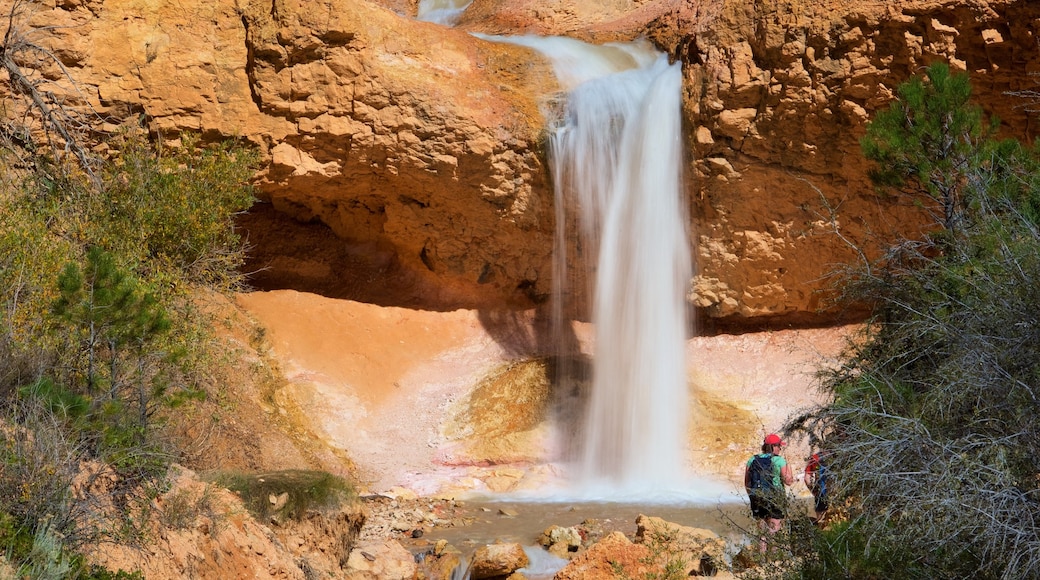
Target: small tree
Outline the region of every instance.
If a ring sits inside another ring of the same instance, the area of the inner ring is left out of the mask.
[[[94,246],[88,251],[85,269],[74,263],[69,263],[59,277],[60,296],[54,305],[54,312],[59,319],[79,329],[83,338],[81,347],[86,357],[86,391],[93,396],[98,388],[98,360],[103,351],[109,360],[108,399],[116,400],[122,385],[121,367],[136,367],[141,421],[143,425],[147,415],[147,399],[141,394],[147,392],[144,385],[147,380],[140,364],[147,346],[170,329],[170,321],[164,309],[153,294],[143,289],[140,283],[127,272],[116,265],[113,256]]]
[[[822,388],[833,397],[831,402],[791,421],[789,430],[805,432],[828,451],[832,505],[848,505],[851,519],[814,543],[821,556],[803,559],[799,577],[1014,578],[1035,576],[1040,567],[1040,511],[1036,451],[1040,428],[1035,418],[1040,411],[1040,270],[1040,157],[1036,149],[992,138],[996,125],[982,123],[981,111],[966,100],[970,92],[965,75],[950,76],[944,65],[928,69],[928,82],[916,78],[899,88],[901,99],[869,125],[863,153],[882,164],[874,175],[899,183],[909,178],[943,206],[935,225],[942,236],[940,245],[903,240],[877,262],[848,280],[848,296],[877,305],[865,331],[844,353],[839,365],[821,372]]]
[[[936,219],[951,235],[956,233],[969,199],[974,177],[982,162],[979,156],[980,144],[994,136],[1000,121],[995,117],[986,122],[981,108],[971,103],[971,85],[967,74],[951,74],[949,66],[943,63],[935,63],[926,70],[927,82],[918,76],[897,88],[899,97],[888,109],[880,111],[867,127],[867,133],[860,141],[865,157],[879,163],[870,176],[881,185],[904,187],[909,179],[925,194],[939,203],[942,215]]]

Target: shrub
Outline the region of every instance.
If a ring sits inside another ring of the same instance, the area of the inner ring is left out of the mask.
[[[211,478],[214,482],[238,494],[249,511],[259,520],[282,519],[299,520],[310,510],[335,509],[354,497],[354,491],[348,482],[327,472],[300,470],[286,470],[257,474],[229,473],[216,473]]]
[[[1040,437],[1040,325],[1036,317],[1040,302],[1040,229],[1038,223],[1038,152],[1012,141],[993,140],[967,99],[966,78],[937,66],[928,70],[928,84],[919,78],[900,88],[901,101],[871,124],[864,150],[871,157],[901,171],[901,176],[943,203],[934,232],[924,240],[899,242],[880,260],[858,271],[845,285],[852,297],[872,299],[876,309],[864,332],[850,344],[838,366],[820,372],[821,384],[833,401],[791,421],[787,429],[808,433],[811,442],[827,449],[830,459],[830,490],[854,507],[849,521],[812,539],[815,557],[807,557],[802,571],[816,578],[832,573],[851,578],[1013,578],[1034,576],[1040,565],[1040,508],[1035,446]],[[923,128],[936,129],[922,138]]]

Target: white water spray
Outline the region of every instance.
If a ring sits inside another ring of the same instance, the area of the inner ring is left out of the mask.
[[[473,0],[420,0],[417,10],[417,19],[453,27],[458,21],[462,14]]]
[[[512,37],[504,40],[533,47],[550,58],[561,84],[568,92],[564,116],[552,134],[550,146],[557,207],[556,263],[554,270],[556,304],[568,290],[563,285],[572,264],[566,264],[568,224],[579,222],[581,253],[594,263],[576,265],[594,273],[592,296],[595,343],[592,390],[585,420],[580,463],[583,488],[621,492],[674,489],[684,482],[686,425],[688,402],[685,351],[687,321],[686,290],[691,274],[686,208],[683,202],[681,120],[681,68],[645,44],[594,46],[564,38]],[[578,211],[574,219],[567,212]]]

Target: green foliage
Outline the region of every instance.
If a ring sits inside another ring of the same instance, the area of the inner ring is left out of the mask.
[[[96,565],[80,571],[76,580],[144,580],[144,575],[139,572],[129,572],[122,570],[112,571]]]
[[[34,533],[18,523],[15,518],[5,513],[0,513],[0,546],[5,546],[4,555],[7,562],[19,562],[17,573],[19,578],[67,580],[71,578],[78,580],[145,580],[141,572],[129,573],[123,570],[111,571],[99,566],[86,566],[81,555],[70,553],[57,534],[44,526]]]
[[[27,191],[0,191],[0,303],[4,304],[0,312],[0,390],[0,395],[9,393],[13,386],[31,382],[43,374],[42,370],[52,366],[56,344],[63,340],[46,329],[51,304],[57,295],[56,275],[73,250],[67,239],[49,234],[49,214],[37,211],[31,197],[36,190],[20,181],[16,185],[26,187]]]
[[[81,569],[77,576],[77,580],[144,580],[144,575],[140,572],[128,572],[123,570],[113,571],[95,565],[85,569]]]
[[[927,194],[940,203],[943,212],[941,222],[948,231],[955,231],[965,207],[969,202],[967,176],[979,166],[979,143],[992,137],[1000,122],[994,117],[988,124],[984,121],[981,108],[970,103],[971,87],[967,74],[952,74],[945,63],[935,63],[927,69],[927,82],[918,76],[899,87],[897,100],[887,109],[879,112],[868,126],[866,135],[861,139],[861,146],[866,158],[879,162],[871,175],[879,184],[902,187],[909,178]]]
[[[788,526],[770,538],[774,548],[752,568],[742,571],[738,576],[743,580],[831,580],[839,578],[863,580],[886,580],[892,578],[919,579],[931,578],[932,571],[919,563],[923,558],[906,545],[886,541],[887,537],[869,534],[860,528],[862,519],[840,521],[825,528],[817,528],[805,515],[788,519]]]
[[[73,560],[66,551],[60,538],[48,526],[40,526],[35,534],[30,552],[18,569],[19,576],[42,580],[63,580],[72,576],[75,569]]]
[[[981,113],[968,102],[967,80],[932,66],[926,83],[917,78],[900,88],[901,102],[871,123],[863,150],[901,175],[917,180],[929,194],[937,195],[947,211],[936,218],[942,233],[931,240],[898,242],[882,258],[846,281],[849,295],[875,303],[874,315],[862,335],[852,340],[839,365],[821,372],[822,387],[834,396],[831,403],[793,420],[788,429],[800,430],[829,452],[832,502],[850,501],[851,521],[811,537],[802,568],[807,577],[890,578],[1012,578],[1033,576],[1040,567],[1040,535],[1034,522],[1040,519],[1040,484],[1035,449],[1040,426],[1040,328],[1036,316],[1040,309],[1039,150],[992,138],[992,127],[981,123]]]
[[[608,563],[611,569],[612,576],[619,580],[631,580],[631,578],[626,571],[624,567],[620,562],[609,560]]]
[[[111,397],[115,398],[119,385],[118,369],[122,366],[120,359],[122,348],[128,346],[139,352],[155,337],[169,330],[170,321],[166,312],[153,293],[142,288],[142,284],[126,271],[117,266],[113,256],[97,247],[88,250],[84,269],[76,263],[68,263],[58,278],[59,296],[52,308],[60,320],[70,325],[82,336],[81,347],[87,361],[86,380],[87,393],[94,393],[98,380],[96,363],[100,348],[107,347],[107,355],[110,363],[108,381]]]
[[[214,474],[213,482],[238,494],[249,511],[260,520],[265,521],[273,518],[298,520],[311,509],[334,509],[351,500],[355,493],[350,484],[341,478],[322,471],[287,470],[257,474],[229,473]]]
[[[0,512],[0,545],[5,548],[5,556],[8,561],[18,562],[27,559],[33,548],[34,536],[31,531],[21,524],[17,518],[5,512]]]
[[[687,555],[681,552],[676,553],[673,546],[676,539],[674,532],[666,530],[656,530],[651,532],[644,537],[644,544],[648,551],[639,561],[643,568],[643,573],[638,577],[642,580],[678,580],[687,577]],[[608,560],[613,577],[622,580],[633,580],[633,576],[623,563],[616,561]]]
[[[18,390],[21,399],[34,400],[46,408],[55,415],[63,419],[80,419],[87,415],[90,405],[90,399],[85,396],[75,393],[55,383],[52,379],[45,377]]]
[[[671,551],[672,544],[675,540],[675,533],[665,530],[657,530],[647,535],[644,542],[648,549],[648,555],[641,561],[651,569],[645,574],[646,580],[679,580],[685,577],[687,562],[684,554],[676,554]]]
[[[141,134],[127,134],[108,143],[113,156],[89,176],[69,165],[0,146],[0,411],[0,542],[14,564],[33,577],[135,578],[140,576],[84,567],[75,554],[80,547],[107,540],[132,540],[141,535],[139,520],[172,455],[158,435],[164,413],[202,397],[222,354],[212,334],[213,322],[192,302],[198,291],[225,292],[237,286],[243,249],[233,226],[233,216],[253,203],[247,182],[257,155],[232,143],[205,147],[192,136],[184,136],[181,149],[166,149],[150,145]]]
[[[250,207],[254,200],[251,190],[244,185],[251,176],[258,159],[254,151],[226,143],[203,148],[195,136],[184,135],[177,149],[157,149],[135,136],[125,136],[119,144],[119,157],[106,170],[103,194],[92,200],[83,235],[93,242],[138,264],[143,274],[160,279],[166,278],[170,270],[176,272],[179,282],[204,285],[223,290],[233,288],[238,284],[238,269],[242,263],[241,241],[233,226],[234,216]]]

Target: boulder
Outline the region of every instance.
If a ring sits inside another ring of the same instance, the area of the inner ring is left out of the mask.
[[[650,553],[648,548],[644,545],[632,543],[623,533],[616,531],[607,535],[574,558],[556,574],[555,580],[614,580],[621,574],[630,578],[639,578],[646,577],[655,571],[645,562]]]
[[[415,577],[417,566],[413,555],[396,540],[372,540],[357,544],[351,552],[344,568],[346,578],[350,580],[410,580]]]
[[[564,527],[553,525],[546,529],[539,538],[539,542],[547,551],[555,556],[562,558],[569,558],[581,548],[582,542],[582,537],[580,531],[575,527]]]
[[[652,553],[661,553],[666,561],[679,560],[683,561],[683,575],[714,575],[715,571],[726,568],[725,551],[725,543],[717,534],[710,530],[685,526],[665,521],[661,518],[641,515],[636,520],[637,529],[635,538],[636,542],[650,547]]]
[[[519,543],[499,543],[483,546],[477,549],[472,558],[469,570],[469,577],[473,580],[482,580],[507,576],[528,565],[530,560]]]

